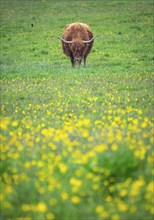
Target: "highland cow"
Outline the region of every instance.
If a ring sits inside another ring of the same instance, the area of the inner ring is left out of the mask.
[[[86,66],[86,59],[92,48],[94,40],[97,37],[95,36],[94,36],[88,25],[83,23],[77,22],[75,23],[69,24],[65,27],[64,32],[62,37],[58,37],[62,42],[62,47],[64,54],[66,54],[70,58],[72,65],[72,67],[75,67],[75,63],[78,62],[80,66],[83,59],[84,61],[84,66]]]

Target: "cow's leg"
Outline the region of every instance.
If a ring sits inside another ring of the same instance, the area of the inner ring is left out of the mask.
[[[82,60],[83,59],[79,60],[79,67],[81,64]]]
[[[72,65],[72,67],[75,67],[75,64],[74,57],[70,57]]]
[[[86,66],[86,57],[84,57],[84,66]]]

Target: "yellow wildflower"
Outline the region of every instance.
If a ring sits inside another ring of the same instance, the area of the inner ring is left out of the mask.
[[[46,216],[47,220],[54,220],[55,218],[54,214],[50,212],[51,213],[47,213]]]
[[[109,216],[109,214],[104,208],[102,205],[98,205],[96,208],[96,212],[100,217],[105,218]]]
[[[126,212],[128,209],[128,205],[125,203],[121,201],[118,202],[118,207],[120,212]]]
[[[10,119],[8,118],[4,118],[6,119],[1,120],[0,127],[2,130],[7,130],[7,128],[10,122]]]
[[[120,216],[116,214],[114,214],[113,216],[112,214],[111,220],[120,220]]]
[[[45,203],[41,202],[36,206],[36,211],[39,212],[43,213],[47,211],[47,207]]]
[[[22,210],[26,212],[31,210],[30,205],[28,204],[23,204],[21,208],[22,208]]]
[[[93,184],[92,189],[94,190],[98,190],[99,189],[99,185],[97,184]]]
[[[68,193],[64,192],[62,192],[61,195],[62,200],[67,200],[69,197]]]
[[[80,198],[77,196],[72,196],[71,198],[71,202],[75,204],[81,203],[80,202]]]
[[[77,186],[78,187],[82,186],[82,181],[72,177],[70,180],[70,185]]]
[[[60,163],[58,166],[61,173],[66,173],[68,169],[68,168],[64,163]]]
[[[102,144],[95,146],[94,149],[96,152],[102,152],[108,149],[106,145],[105,144]]]
[[[111,147],[112,151],[117,151],[118,149],[118,145],[117,144],[113,144]]]

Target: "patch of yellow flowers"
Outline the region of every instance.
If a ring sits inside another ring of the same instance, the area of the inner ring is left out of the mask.
[[[78,117],[72,115],[70,119],[64,120],[62,126],[56,128],[43,118],[37,125],[37,117],[18,120],[14,120],[10,118],[1,118],[1,163],[2,167],[1,184],[1,193],[0,198],[1,202],[2,212],[5,217],[9,217],[13,216],[17,219],[62,219],[66,217],[70,218],[74,215],[79,218],[82,217],[81,208],[84,216],[92,216],[96,219],[111,219],[116,220],[140,215],[140,211],[145,216],[151,217],[154,213],[152,201],[153,202],[154,184],[151,178],[154,172],[153,167],[153,155],[152,151],[153,137],[153,123],[146,117],[142,117],[142,110],[129,107],[124,111],[118,109],[116,113],[110,110],[98,120],[92,121],[82,114]],[[117,164],[122,161],[124,156],[121,151],[127,154],[131,153],[133,164],[129,164],[129,157],[116,171],[116,164],[112,165],[112,161],[116,156]],[[123,176],[121,176],[121,170],[129,166]],[[49,119],[52,113],[48,108],[47,119]],[[131,117],[130,114],[135,114],[135,118]]]

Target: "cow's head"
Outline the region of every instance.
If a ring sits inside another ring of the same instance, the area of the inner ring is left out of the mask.
[[[72,52],[72,57],[73,55],[74,62],[78,62],[80,66],[80,64],[81,62],[84,57],[84,50],[86,46],[87,48],[87,45],[93,41],[97,36],[95,36],[91,39],[86,41],[84,40],[77,39],[70,41],[68,41],[62,38],[63,37],[57,37],[62,40],[61,41],[67,44],[68,44],[69,47],[71,52]]]
[[[80,64],[83,58],[84,54],[84,50],[86,46],[86,44],[85,44],[81,41],[77,40],[75,41],[70,44],[69,45],[71,51],[75,62],[78,62]]]

